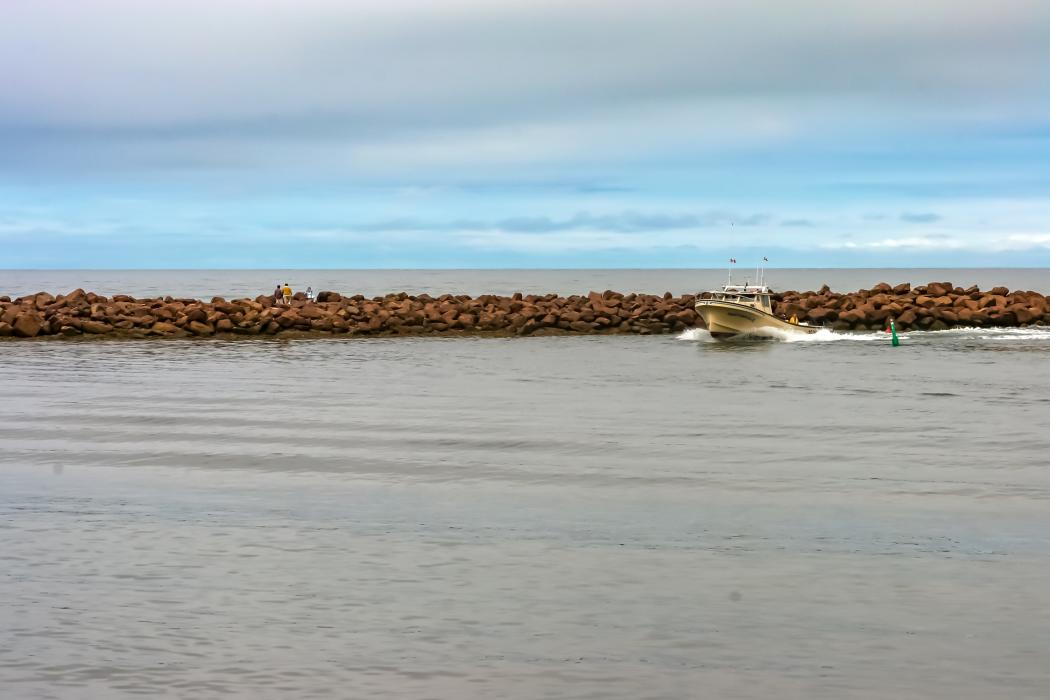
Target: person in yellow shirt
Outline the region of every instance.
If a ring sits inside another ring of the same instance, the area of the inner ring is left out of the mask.
[[[291,287],[285,282],[282,288],[282,292],[285,305],[290,305],[292,297],[293,292]]]

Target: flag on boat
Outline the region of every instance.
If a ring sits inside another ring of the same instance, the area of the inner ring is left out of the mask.
[[[735,258],[731,258],[729,262],[732,264],[736,264],[736,262]]]
[[[763,259],[764,262],[768,262],[768,258],[764,256]]]

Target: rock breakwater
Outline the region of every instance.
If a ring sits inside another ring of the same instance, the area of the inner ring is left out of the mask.
[[[271,296],[231,300],[216,297],[208,301],[171,298],[136,299],[122,294],[108,298],[78,289],[69,294],[56,296],[44,292],[12,300],[0,296],[0,336],[31,338],[46,336],[203,337],[218,335],[264,336],[313,334],[366,336],[487,334],[500,335],[624,333],[653,334],[680,330],[697,325],[693,296],[604,293],[593,292],[586,296],[530,295],[494,296],[388,294],[383,297],[344,296],[335,292],[321,292],[313,302],[297,294],[288,305],[275,303]]]
[[[841,294],[832,292],[826,285],[816,292],[786,292],[776,295],[775,312],[785,316],[797,315],[800,320],[819,325],[827,325],[836,330],[883,330],[892,317],[899,329],[944,330],[956,327],[1020,327],[1050,324],[1050,298],[1034,291],[1012,291],[1000,286],[984,292],[975,286],[963,288],[948,282],[932,282],[922,286],[878,284],[871,289]]]
[[[106,297],[79,289],[67,294],[39,293],[14,299],[0,296],[0,337],[17,338],[64,337],[181,337],[331,335],[370,336],[419,335],[505,335],[625,333],[654,334],[673,332],[703,325],[694,309],[695,295],[625,294],[609,290],[584,296],[534,295],[422,295],[390,294],[383,297],[344,296],[335,292],[321,292],[313,302],[297,294],[289,305],[278,304],[269,296],[227,301],[219,296],[207,301],[167,297],[138,299],[125,295]],[[870,290],[836,294],[826,286],[817,291],[801,292],[789,291],[774,295],[776,313],[840,330],[883,329],[892,316],[900,329],[940,330],[958,326],[1022,326],[1050,324],[1050,299],[1034,291],[1013,291],[1000,287],[984,292],[974,287],[964,289],[944,282],[920,286],[880,284]]]

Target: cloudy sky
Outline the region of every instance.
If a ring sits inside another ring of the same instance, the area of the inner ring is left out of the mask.
[[[704,267],[766,255],[778,266],[1050,266],[1050,1],[961,2],[957,0],[624,0],[224,0],[6,0],[0,4],[0,267]]]

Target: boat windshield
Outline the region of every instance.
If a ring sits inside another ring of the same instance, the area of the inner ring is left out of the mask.
[[[712,294],[713,299],[735,302],[752,302],[756,301],[755,295],[741,294],[730,294],[719,292]]]

